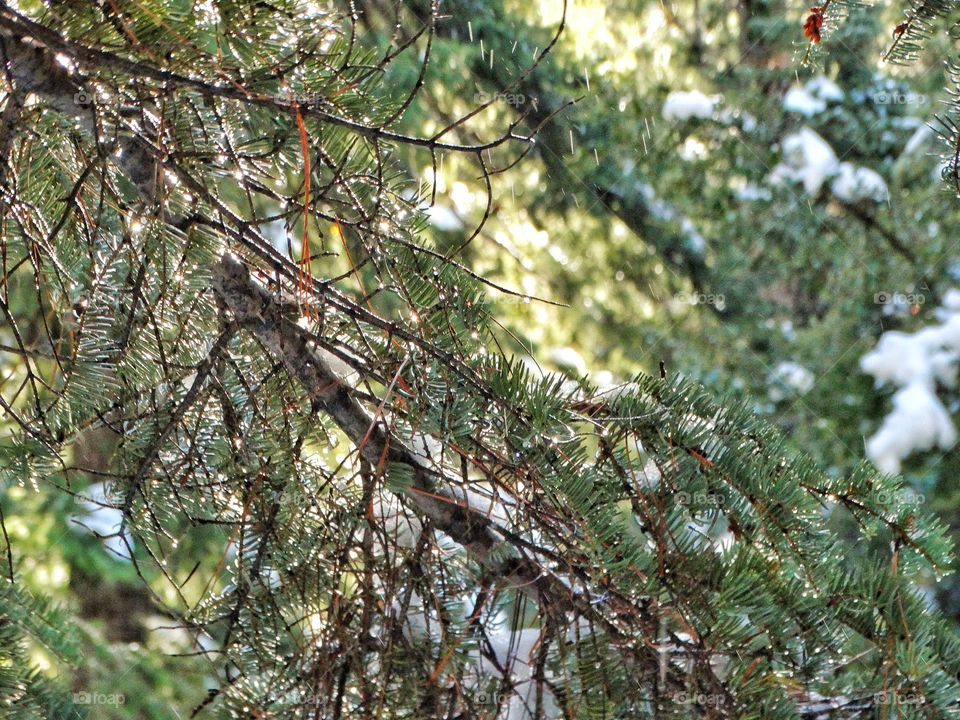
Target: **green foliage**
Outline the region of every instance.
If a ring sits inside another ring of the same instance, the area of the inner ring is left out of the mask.
[[[914,184],[912,158],[894,157],[919,122],[877,96],[903,89],[856,67],[853,49],[832,70],[854,88],[809,123],[779,112],[792,69],[767,44],[787,32],[777,7],[764,5],[734,29],[724,8],[615,7],[625,20],[585,50],[521,3],[456,3],[452,20],[419,3],[389,13],[369,2],[358,15],[315,3],[151,2],[99,6],[82,3],[0,10],[0,35],[13,89],[31,94],[7,141],[4,198],[3,343],[16,382],[4,385],[3,483],[63,499],[103,483],[108,495],[91,503],[117,522],[104,536],[124,557],[90,559],[100,543],[74,537],[62,554],[80,602],[99,577],[139,616],[129,631],[143,647],[121,649],[104,638],[119,624],[107,617],[91,622],[87,668],[66,633],[64,614],[8,582],[0,599],[0,690],[30,709],[72,707],[29,660],[31,642],[73,667],[79,681],[111,681],[130,701],[95,710],[109,716],[164,717],[164,710],[222,717],[817,717],[945,717],[957,714],[960,646],[922,591],[949,572],[953,547],[944,523],[925,512],[899,478],[879,475],[850,451],[863,430],[827,391],[819,401],[769,395],[770,366],[794,355],[809,363],[862,406],[870,390],[841,384],[881,317],[872,294],[906,276],[923,283],[947,242],[937,234],[903,252],[898,221],[947,221],[931,187],[912,188],[894,208],[864,208],[781,184],[750,200],[737,190],[765,182],[788,133],[810,124],[845,157],[901,176],[895,192]],[[660,109],[677,78],[728,98],[711,119],[666,123]],[[544,373],[532,358],[571,336],[583,353],[629,381],[596,383],[573,361],[564,373]],[[426,204],[462,198],[464,229],[429,229]],[[151,612],[177,628],[174,642],[155,643],[139,624]],[[66,519],[75,507],[52,503],[15,513]],[[227,259],[251,273],[240,292],[223,281]],[[846,37],[851,48],[875,41],[867,25]],[[601,58],[643,31],[630,56]],[[591,29],[585,14],[569,22],[575,40]],[[664,47],[677,49],[677,73],[661,62]],[[869,251],[880,240],[901,250],[896,257]],[[567,95],[587,98],[558,116]],[[192,682],[170,689],[186,667]]]
[[[945,25],[947,19],[956,14],[957,6],[952,2],[941,0],[913,0],[906,9],[902,19],[893,30],[893,40],[884,57],[892,62],[905,64],[917,61],[924,46],[937,29],[938,25]]]
[[[75,705],[66,687],[46,676],[37,666],[34,653],[42,652],[46,658],[68,665],[75,665],[80,662],[77,641],[70,629],[71,623],[68,614],[45,599],[16,586],[6,577],[0,580],[0,703],[4,716],[16,720],[51,719],[72,720],[86,717],[81,706]]]

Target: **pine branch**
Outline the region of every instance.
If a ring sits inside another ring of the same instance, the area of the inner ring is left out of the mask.
[[[909,577],[943,566],[949,549],[940,527],[897,499],[898,481],[863,470],[848,478],[825,478],[808,460],[788,461],[784,440],[741,408],[720,407],[692,385],[641,378],[614,397],[596,399],[586,386],[569,390],[557,379],[538,380],[501,356],[485,356],[483,298],[465,275],[437,257],[383,239],[417,228],[406,216],[412,204],[389,203],[403,185],[386,165],[381,136],[322,119],[309,127],[239,83],[225,89],[185,73],[165,74],[152,51],[142,63],[88,47],[98,35],[81,22],[63,37],[0,9],[0,40],[11,84],[79,123],[74,157],[58,158],[45,186],[16,198],[11,209],[62,220],[35,240],[22,220],[26,260],[41,252],[66,286],[82,283],[87,268],[69,259],[88,253],[98,277],[85,318],[99,333],[77,324],[88,366],[67,363],[58,429],[104,415],[90,396],[76,400],[76,384],[95,394],[107,373],[125,384],[111,404],[125,435],[117,480],[127,483],[124,510],[144,550],[174,585],[164,545],[194,523],[230,527],[237,560],[194,610],[204,626],[226,628],[223,653],[240,671],[222,702],[275,699],[278,684],[314,692],[316,708],[370,707],[372,665],[385,692],[420,684],[409,704],[428,716],[445,692],[461,706],[468,643],[492,631],[510,595],[519,619],[529,599],[537,605],[541,646],[537,691],[549,688],[569,716],[599,700],[621,712],[722,717],[858,716],[891,689],[921,686],[938,710],[955,706],[956,650],[948,633],[929,614]],[[359,270],[304,279],[320,312],[309,326],[281,300],[298,271],[258,230],[265,222],[307,222],[343,215],[367,253]],[[862,572],[849,571],[822,510],[847,511],[867,535],[891,536],[891,558]],[[199,52],[214,70],[264,89],[277,83],[258,51],[229,69]],[[397,637],[416,615],[410,604],[413,590],[441,627],[420,646]],[[328,74],[322,61],[311,89],[347,88],[343,66],[370,77],[350,45]],[[419,514],[404,520],[417,541],[404,547],[373,499],[385,487],[385,499]],[[476,564],[495,609],[476,603],[472,620],[462,623],[449,606],[477,587]],[[308,167],[331,179],[285,194],[266,185]],[[372,382],[354,388],[327,361],[332,343]],[[383,284],[359,302],[334,285],[345,278],[365,284],[360,268]],[[62,205],[91,199],[97,191],[108,199],[92,217],[84,206],[69,226]],[[77,103],[73,94],[107,84],[121,101]],[[505,688],[513,689],[510,665],[489,648],[481,650]],[[688,502],[700,490],[727,503],[706,513]],[[710,691],[712,700],[681,709],[677,692]],[[131,213],[150,212],[149,233],[130,233]],[[727,521],[729,546],[723,548],[705,522]],[[66,290],[48,303],[51,315],[73,304]],[[51,136],[63,129],[63,118],[43,112]],[[98,236],[85,246],[71,236],[93,226]],[[75,60],[73,73],[54,61],[58,51]],[[36,450],[27,441],[15,446],[17,460]],[[440,440],[439,459],[417,448]],[[487,513],[470,500],[479,488],[488,504]],[[352,447],[344,457],[330,449],[345,438]],[[409,102],[382,111],[392,121]],[[58,151],[38,142],[41,161]],[[31,167],[15,176],[23,184],[36,175]],[[298,44],[297,59],[319,57]],[[360,144],[367,155],[348,170]],[[148,519],[133,511],[142,496]]]
[[[441,530],[466,548],[494,577],[500,578],[507,588],[516,588],[537,602],[549,613],[572,613],[598,623],[616,638],[620,632],[590,605],[589,599],[580,595],[564,581],[528,555],[528,547],[511,544],[513,540],[482,511],[471,507],[465,495],[454,487],[455,479],[446,478],[395,437],[391,436],[382,421],[370,415],[319,353],[303,329],[284,315],[280,304],[260,285],[253,280],[244,264],[228,252],[214,271],[215,288],[239,323],[258,337],[300,382],[308,394],[337,424],[359,449],[360,456],[373,467],[411,477],[410,483],[402,489],[403,495]],[[660,672],[658,655],[638,647],[628,638],[619,637],[625,658],[645,669],[639,674],[652,676]],[[674,670],[671,678],[678,689],[684,685]]]
[[[441,479],[419,456],[386,433],[342,384],[340,379],[312,347],[304,331],[283,317],[281,305],[262,287],[252,280],[244,264],[228,253],[213,271],[219,292],[239,322],[259,336],[265,346],[279,354],[278,358],[360,449],[362,457],[374,467],[406,466],[411,472],[412,482],[404,494],[419,510],[464,547],[491,572],[536,601],[551,613],[572,612],[604,628],[616,642],[618,637],[623,658],[637,666],[637,677],[661,673],[661,662],[657,653],[623,635],[584,597],[528,555],[529,547],[517,546],[482,512],[469,508],[463,496],[444,486]],[[80,119],[93,136],[98,137],[96,105],[75,102],[75,94],[85,92],[86,84],[84,77],[71,75],[58,64],[48,50],[26,44],[0,23],[4,59],[18,87],[42,96],[55,110]],[[156,202],[156,178],[159,171],[158,151],[139,137],[122,131],[116,137],[121,149],[117,164],[148,204]],[[163,220],[176,230],[189,220],[163,213]],[[670,671],[673,687],[682,689],[685,683],[674,668]],[[136,484],[128,490],[128,502],[137,490]]]
[[[30,37],[40,41],[50,49],[64,53],[85,67],[96,70],[109,69],[136,77],[148,78],[172,87],[190,89],[205,97],[238,100],[250,105],[268,108],[294,117],[298,110],[305,115],[312,116],[332,125],[340,127],[368,138],[428,149],[433,152],[444,151],[474,154],[493,149],[514,141],[526,144],[533,142],[533,135],[518,135],[513,130],[521,123],[515,122],[506,132],[491,140],[474,144],[450,143],[439,139],[477,113],[471,113],[429,137],[417,137],[393,132],[382,127],[367,125],[323,110],[316,106],[286,102],[276,98],[254,94],[237,87],[216,85],[205,81],[158,68],[145,61],[133,61],[111,52],[87,47],[63,38],[55,32],[7,7],[0,7],[0,27],[8,37]]]
[[[951,0],[912,0],[904,19],[893,31],[893,41],[882,57],[885,61],[900,64],[907,64],[916,61],[925,40],[932,36],[935,30],[934,26],[937,21],[956,11],[956,3]]]

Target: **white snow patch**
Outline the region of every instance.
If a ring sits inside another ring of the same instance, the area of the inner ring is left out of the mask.
[[[157,614],[152,614],[145,617],[142,622],[147,635],[147,642],[149,646],[154,647],[166,653],[185,652],[195,649],[196,641],[185,625],[179,624],[169,617]]]
[[[697,228],[689,218],[684,217],[681,222],[681,229],[684,234],[685,243],[688,249],[701,256],[706,249],[706,240],[699,232]]]
[[[801,364],[791,361],[786,361],[778,364],[771,374],[771,386],[768,392],[772,400],[779,401],[787,397],[788,391],[800,395],[805,394],[811,390],[815,381],[813,373]]]
[[[592,379],[598,388],[605,388],[614,386],[616,383],[614,376],[609,370],[600,370],[593,375]]]
[[[682,159],[689,162],[707,157],[707,147],[703,142],[693,137],[688,137],[679,151],[679,154]]]
[[[388,545],[392,547],[415,548],[419,540],[422,530],[422,526],[416,514],[405,507],[394,493],[386,491],[373,499],[373,514],[388,540]]]
[[[491,497],[468,489],[463,492],[463,504],[468,508],[482,514],[496,524],[506,527],[511,526],[511,518],[517,518],[518,509],[513,501],[507,500],[499,497]]]
[[[431,606],[425,604],[416,591],[411,591],[409,603],[406,609],[407,611],[402,621],[402,631],[407,638],[413,641],[431,639],[435,642],[439,642],[442,637],[441,626],[434,610]],[[402,603],[398,600],[394,600],[392,604],[393,612],[398,615],[402,609]]]
[[[767,201],[772,199],[772,194],[769,188],[762,187],[754,184],[746,184],[735,190],[736,198],[744,202],[758,201]]]
[[[869,168],[859,167],[847,162],[841,163],[831,146],[818,134],[807,126],[796,133],[786,136],[781,143],[782,162],[773,168],[768,179],[772,184],[782,184],[786,182],[801,182],[809,195],[816,196],[826,181],[832,179],[831,190],[837,198],[846,203],[854,203],[863,200],[886,202],[889,197],[888,187],[882,176]]]
[[[823,100],[814,96],[803,87],[794,87],[789,90],[784,99],[784,107],[787,111],[799,113],[809,118],[825,110],[828,104]]]
[[[89,486],[77,500],[82,512],[71,518],[77,527],[85,528],[94,535],[103,537],[103,543],[112,555],[126,559],[130,558],[128,546],[132,548],[134,542],[126,529],[122,538],[117,534],[123,521],[122,510],[110,506],[112,502],[105,483],[101,482]]]
[[[949,320],[951,315],[956,313],[960,313],[960,290],[951,287],[945,294],[940,307],[935,312],[939,319],[946,321]]]
[[[506,720],[533,720],[537,701],[537,683],[533,680],[538,658],[538,649],[541,633],[540,628],[510,629],[504,625],[487,633],[493,653],[499,664],[513,680],[513,688],[504,704],[501,716]],[[542,717],[549,718],[562,717],[550,689],[544,686],[542,713]],[[501,673],[493,663],[479,655],[475,655],[481,675],[486,676],[500,677]]]
[[[811,79],[806,85],[806,89],[818,98],[831,102],[839,102],[843,100],[845,95],[842,89],[834,82],[825,76],[818,76]]]
[[[698,91],[675,91],[670,93],[665,100],[662,111],[663,118],[668,121],[683,121],[691,118],[708,119],[712,117],[716,104],[720,101],[720,96],[708,96]]]
[[[599,399],[610,402],[618,400],[624,395],[634,393],[638,393],[642,390],[637,383],[631,382],[615,382],[608,384],[602,384],[598,382],[598,386],[596,396]]]
[[[576,375],[582,375],[586,373],[587,369],[585,361],[580,353],[571,347],[567,346],[553,347],[549,352],[549,360],[555,365]]]
[[[879,203],[886,202],[889,198],[889,191],[886,183],[880,174],[866,167],[856,167],[850,163],[844,162],[839,165],[838,173],[831,185],[832,192],[840,200],[847,203],[853,203],[863,200],[871,200]]]
[[[809,195],[817,195],[826,180],[837,172],[839,163],[836,154],[829,144],[818,134],[807,126],[796,133],[786,136],[782,142],[782,162],[773,168],[769,180],[775,184],[781,184],[785,181],[801,182]]]
[[[435,464],[439,464],[443,455],[444,447],[442,443],[430,434],[417,432],[410,438],[409,443],[412,450],[418,455],[424,459],[430,461]]]
[[[900,471],[902,460],[915,451],[929,450],[936,446],[946,450],[956,442],[956,430],[946,410],[934,392],[922,382],[914,381],[896,392],[893,397],[893,410],[885,419],[880,428],[866,443],[866,453],[881,472],[896,473]]]
[[[706,246],[706,241],[697,229],[696,225],[687,217],[680,215],[668,204],[658,197],[656,191],[651,185],[644,183],[638,183],[637,188],[648,204],[650,212],[656,219],[671,222],[679,222],[682,230],[685,235],[685,243],[688,249],[696,253],[702,253]]]
[[[318,355],[327,363],[330,368],[343,382],[351,387],[356,387],[360,381],[360,374],[356,369],[345,361],[338,355],[324,348],[318,346],[315,349]]]
[[[874,349],[860,359],[861,370],[874,377],[877,386],[889,383],[900,387],[892,398],[893,408],[874,435],[866,441],[867,456],[882,472],[895,473],[900,471],[902,461],[912,453],[938,447],[945,450],[953,446],[957,439],[957,431],[946,409],[936,393],[937,387],[956,388],[958,365],[960,358],[960,291],[950,290],[945,296],[943,306],[935,313],[941,324],[910,333],[891,331],[884,333]]]
[[[826,110],[828,103],[842,101],[844,97],[843,91],[832,81],[824,76],[819,76],[810,80],[803,86],[795,86],[788,91],[784,99],[784,107],[787,111],[799,113],[809,118]]]

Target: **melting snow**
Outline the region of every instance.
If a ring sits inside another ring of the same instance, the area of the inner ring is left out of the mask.
[[[838,160],[834,151],[822,137],[808,127],[804,127],[798,132],[787,136],[782,140],[783,161],[775,167],[771,173],[770,180],[776,184],[786,181],[802,182],[807,193],[815,196],[820,190],[824,182],[837,170]]]
[[[124,540],[132,547],[133,542],[128,532],[124,531],[124,539],[118,534],[123,518],[122,510],[109,506],[112,502],[104,482],[92,484],[87,488],[77,502],[83,512],[71,518],[77,526],[85,528],[95,535],[103,537],[103,541],[108,550],[116,556],[126,559],[130,557],[127,545]]]
[[[840,164],[837,175],[831,185],[831,190],[835,196],[843,202],[854,203],[863,200],[872,200],[879,203],[886,202],[890,196],[887,185],[883,178],[876,172],[866,167],[856,167],[849,163],[845,162]]]
[[[784,109],[801,114],[808,118],[826,110],[828,103],[843,101],[844,93],[834,82],[823,76],[819,76],[810,80],[806,85],[791,88],[787,93],[784,99]]]
[[[960,290],[950,290],[944,299],[943,307],[936,313],[942,325],[925,328],[915,333],[891,331],[884,333],[873,350],[861,358],[861,369],[874,377],[878,386],[888,383],[900,386],[892,398],[893,408],[876,433],[866,441],[866,451],[870,460],[883,472],[896,473],[900,471],[902,461],[913,452],[937,447],[946,450],[957,441],[957,432],[946,409],[936,394],[937,384],[954,389],[957,384],[957,363],[960,358]]]
[[[501,716],[507,720],[531,720],[535,715],[537,704],[537,683],[533,681],[533,675],[537,664],[541,631],[537,628],[530,628],[513,630],[504,625],[487,633],[491,648],[500,666],[507,670],[514,683],[512,690],[505,700]],[[551,718],[561,716],[550,689],[545,686],[543,694],[542,717]],[[485,658],[474,652],[474,658],[478,662],[480,673],[485,676],[501,677],[500,670]]]
[[[784,390],[788,390],[799,395],[803,395],[811,390],[815,381],[813,373],[805,367],[793,361],[786,361],[778,364],[774,370],[771,377],[772,384],[769,390],[769,394],[774,401],[784,400],[788,393]]]
[[[566,346],[552,348],[549,353],[549,360],[555,365],[575,375],[580,376],[587,372],[586,363],[581,354],[571,347]]]
[[[670,93],[665,100],[662,111],[663,119],[670,121],[683,121],[691,118],[708,119],[712,117],[714,109],[719,100],[719,96],[708,96],[698,91],[675,91]]]
[[[773,184],[783,184],[787,182],[801,182],[808,195],[817,196],[826,181],[832,180],[830,189],[839,200],[848,203],[870,200],[877,202],[886,202],[889,196],[886,182],[878,173],[868,168],[854,166],[850,163],[841,163],[831,146],[818,134],[807,126],[796,133],[786,136],[782,142],[782,162],[773,168],[767,180]]]

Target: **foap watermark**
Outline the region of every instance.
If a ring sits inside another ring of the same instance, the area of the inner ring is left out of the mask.
[[[321,697],[320,693],[307,686],[306,688],[293,688],[284,692],[270,703],[278,709],[301,709],[316,705],[319,697]]]
[[[673,701],[679,704],[690,705],[697,705],[701,707],[718,707],[722,705],[724,701],[724,696],[719,693],[685,692],[681,691],[676,693],[672,697]]]
[[[73,94],[73,103],[79,107],[84,108],[89,108],[94,105],[101,107],[115,106],[116,107],[131,107],[126,101],[123,96],[113,94],[107,90],[101,89],[81,89]]]
[[[727,503],[725,498],[720,492],[699,492],[691,493],[682,491],[674,494],[677,504],[690,508],[698,509],[717,509],[722,507]]]
[[[300,106],[305,106],[318,105],[328,100],[327,95],[317,92],[296,92],[292,90],[284,89],[278,89],[273,99],[276,102],[282,104],[292,104]]]
[[[109,693],[81,691],[73,694],[73,702],[78,705],[93,705],[112,706],[116,707],[125,704],[125,696],[121,693]]]
[[[917,493],[909,492],[905,494],[901,492],[891,492],[880,490],[873,493],[873,496],[880,505],[892,506],[903,500],[911,500],[921,505],[925,503],[926,499],[925,495]]]
[[[928,97],[922,94],[910,92],[905,93],[898,91],[880,91],[873,93],[872,98],[875,105],[925,105],[928,101]]]
[[[469,694],[469,698],[472,704],[479,708],[495,708],[500,706],[501,698],[501,693],[496,691],[476,690]]]
[[[880,305],[915,306],[923,305],[925,301],[925,296],[921,293],[907,293],[880,291],[874,294],[874,303]]]
[[[887,705],[899,706],[916,705],[921,705],[926,703],[926,699],[921,693],[888,691],[889,692],[879,694],[875,696],[875,703],[882,706]]]
[[[682,292],[674,295],[674,300],[680,303],[692,305],[709,305],[717,307],[719,309],[723,309],[726,303],[724,294],[718,293],[686,292]]]
[[[520,107],[529,103],[535,111],[537,108],[537,100],[522,93],[500,92],[491,94],[479,90],[474,96],[475,103],[480,104],[485,104],[497,102],[501,102],[513,107]]]

